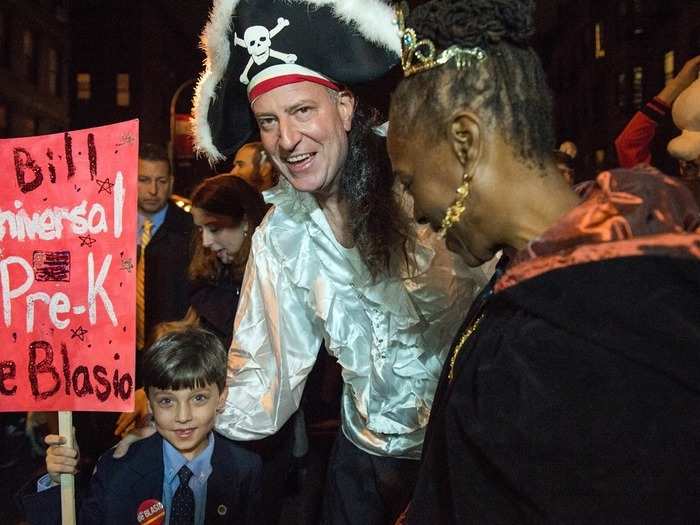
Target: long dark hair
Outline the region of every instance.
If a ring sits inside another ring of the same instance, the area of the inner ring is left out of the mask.
[[[349,224],[355,244],[370,272],[375,279],[382,275],[397,274],[402,266],[409,266],[414,245],[414,231],[406,213],[402,208],[396,187],[396,183],[386,148],[385,139],[374,132],[373,127],[379,124],[378,113],[370,108],[364,108],[358,104],[353,119],[349,139],[348,155],[344,167],[340,191],[342,199],[348,204]]]
[[[226,267],[219,260],[216,255],[202,245],[202,236],[197,232],[193,237],[193,255],[188,269],[189,277],[193,280],[203,280],[216,281],[226,270],[234,281],[238,281],[242,279],[251,245],[250,241],[253,231],[260,223],[266,212],[266,206],[260,193],[254,189],[243,180],[237,177],[229,175],[219,175],[205,180],[194,189],[191,199],[193,207],[199,208],[208,213],[229,217],[233,222],[232,227],[238,227],[245,219],[248,223],[248,233],[241,248],[232,263]]]

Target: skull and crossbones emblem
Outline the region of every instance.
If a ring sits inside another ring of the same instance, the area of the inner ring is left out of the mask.
[[[242,83],[247,85],[249,82],[248,74],[253,64],[260,65],[264,64],[270,57],[278,59],[286,63],[295,63],[298,57],[294,54],[286,54],[271,49],[271,39],[275,37],[282,29],[290,24],[289,20],[280,17],[277,21],[277,25],[271,30],[263,26],[254,26],[248,27],[245,31],[242,40],[234,32],[234,37],[235,45],[247,48],[250,58],[243,72],[239,78]]]

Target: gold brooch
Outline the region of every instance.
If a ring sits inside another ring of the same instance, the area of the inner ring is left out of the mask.
[[[453,59],[459,69],[476,65],[486,58],[486,53],[479,47],[464,48],[454,45],[444,50],[438,54],[434,43],[429,38],[419,40],[413,28],[405,28],[405,13],[409,12],[405,2],[401,2],[396,9],[396,16],[402,47],[402,66],[405,78],[410,76],[442,65]]]

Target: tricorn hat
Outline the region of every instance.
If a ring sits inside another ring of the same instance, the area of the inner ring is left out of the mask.
[[[398,62],[401,49],[398,29],[393,8],[382,0],[215,0],[209,20],[202,35],[202,46],[206,52],[206,67],[198,82],[194,102],[194,132],[196,149],[207,156],[211,162],[221,160],[235,152],[257,128],[250,107],[255,98],[276,87],[300,81],[312,81],[333,89],[364,83],[382,76]]]

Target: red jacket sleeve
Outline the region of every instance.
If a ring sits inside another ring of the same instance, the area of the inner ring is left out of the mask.
[[[615,145],[620,166],[624,168],[630,168],[640,164],[651,164],[650,144],[655,135],[657,125],[668,115],[671,108],[658,98],[654,98],[636,113],[615,141]]]

